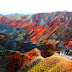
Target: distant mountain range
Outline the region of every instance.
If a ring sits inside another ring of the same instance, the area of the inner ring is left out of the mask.
[[[39,45],[46,44],[44,45],[53,44],[54,44],[56,41],[61,43],[58,45],[65,45],[64,43],[70,39],[72,39],[72,12],[63,11],[65,12],[60,12],[44,13],[40,13],[32,15],[26,16],[19,15],[17,14],[9,16],[1,16],[0,18],[0,22],[1,30],[0,32],[6,35],[11,39],[15,41],[26,42],[32,42],[34,44]],[[66,47],[68,47],[67,44]],[[71,48],[70,46],[69,48]]]

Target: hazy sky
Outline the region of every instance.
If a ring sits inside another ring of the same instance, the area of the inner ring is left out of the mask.
[[[21,13],[26,14],[30,14],[44,12],[50,12],[59,11],[57,10],[62,11],[67,10],[68,11],[72,11],[72,0],[0,0],[0,13],[5,14],[18,13],[19,13],[23,14]]]

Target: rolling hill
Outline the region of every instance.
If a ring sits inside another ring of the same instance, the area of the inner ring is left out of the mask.
[[[3,72],[7,71],[8,72],[20,72],[24,70],[24,72],[28,72],[26,71],[31,68],[35,65],[41,60],[43,59],[43,58],[40,53],[39,49],[36,48],[34,49],[29,52],[24,54],[25,53],[21,53],[17,51],[4,51],[0,52],[0,71]]]
[[[30,71],[27,72],[71,72],[72,71],[72,62],[69,60],[63,57],[55,56],[54,55],[50,57],[44,59],[32,68],[30,69]],[[68,67],[68,68],[67,67]],[[67,69],[66,68],[67,68]]]

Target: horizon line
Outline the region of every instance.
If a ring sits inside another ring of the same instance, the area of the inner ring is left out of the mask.
[[[47,13],[58,12],[72,12],[72,11],[69,11],[65,10],[61,11],[57,10],[59,11],[55,11],[47,12],[36,12],[30,13],[32,12],[28,13],[29,12],[25,13],[18,13],[20,12],[16,13],[0,13],[1,16],[1,14],[4,15],[16,14],[28,15],[31,15],[41,13]]]

